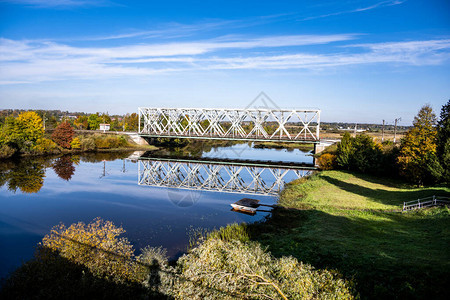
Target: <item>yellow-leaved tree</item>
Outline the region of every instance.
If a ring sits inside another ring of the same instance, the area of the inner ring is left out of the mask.
[[[15,120],[15,125],[23,140],[35,142],[38,139],[42,137],[44,133],[43,124],[42,120],[36,112],[30,111],[21,113]]]
[[[437,131],[435,126],[436,124],[436,117],[430,105],[424,105],[414,119],[413,123],[413,127],[409,129],[405,136],[402,140],[400,148],[400,154],[398,159],[401,175],[413,182],[420,185],[433,182],[433,175],[430,169],[430,167],[436,159],[436,139]]]

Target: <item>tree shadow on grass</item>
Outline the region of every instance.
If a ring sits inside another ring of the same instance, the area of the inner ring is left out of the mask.
[[[414,190],[392,191],[380,189],[374,189],[336,179],[326,175],[322,175],[321,178],[333,185],[345,191],[362,196],[379,203],[387,205],[402,205],[406,201],[410,201],[435,195],[438,196],[445,196],[449,197],[450,193],[446,192],[441,189],[437,188],[432,188],[420,190]],[[366,180],[366,176],[359,178]],[[381,184],[385,183],[380,182]]]
[[[374,212],[356,212],[365,216],[354,215],[349,217],[331,214],[316,210],[301,210],[276,208],[266,222],[249,225],[249,232],[252,240],[258,241],[277,257],[291,255],[304,262],[319,268],[335,269],[346,277],[355,281],[357,291],[361,293],[361,297],[367,299],[390,299],[395,298],[406,299],[447,299],[450,295],[447,288],[450,269],[448,250],[450,238],[445,230],[449,224],[448,213],[440,218],[424,217],[415,218],[396,213]]]

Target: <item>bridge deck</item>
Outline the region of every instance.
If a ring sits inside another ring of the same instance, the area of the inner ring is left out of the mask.
[[[268,139],[269,138],[263,138],[255,136],[243,137],[231,136],[209,135],[186,135],[170,134],[172,135],[163,134],[139,133],[139,136],[143,137],[154,138],[180,138],[199,139],[222,140],[244,141],[261,142],[266,142],[270,141],[277,142],[285,142],[308,143],[321,143],[320,139],[306,138],[290,139],[286,136],[279,137],[279,136]]]

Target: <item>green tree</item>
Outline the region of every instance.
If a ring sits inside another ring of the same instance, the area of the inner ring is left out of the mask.
[[[100,115],[101,120],[103,124],[111,124],[111,117],[107,114],[109,113],[102,113],[104,114]]]
[[[352,139],[349,133],[345,132],[337,146],[336,161],[337,165],[341,168],[345,169],[349,169],[350,167],[350,163],[352,147]]]
[[[352,144],[351,161],[351,169],[361,172],[366,173],[377,173],[380,171],[380,167],[379,163],[381,160],[381,150],[373,140],[373,138],[365,134],[361,134],[356,136],[353,140]]]
[[[96,114],[91,114],[88,119],[88,129],[91,130],[95,130],[99,129],[99,126],[102,122],[102,118],[97,114],[99,113],[94,113]]]
[[[442,179],[446,182],[450,182],[450,116],[449,118],[450,110],[450,100],[441,108],[440,119],[437,128],[437,156],[440,163],[443,169]]]
[[[436,139],[437,131],[435,127],[436,123],[436,117],[430,105],[424,105],[414,119],[412,128],[408,130],[405,136],[401,141],[400,152],[398,159],[401,175],[413,182],[420,185],[433,182],[436,176],[430,170],[429,166],[435,164],[436,156]]]

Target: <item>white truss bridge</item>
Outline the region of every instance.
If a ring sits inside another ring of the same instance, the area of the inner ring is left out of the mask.
[[[311,173],[314,168],[309,168],[290,166],[267,165],[255,163],[213,162],[152,158],[139,158],[138,163],[138,184],[143,186],[164,187],[193,190],[215,191],[220,192],[247,194],[268,195],[278,195],[282,190],[286,183],[305,176]]]
[[[308,109],[223,109],[201,108],[155,108],[139,107],[139,135],[143,137],[197,138],[204,139],[238,140],[255,141],[302,142],[310,143],[319,143],[320,110]]]

